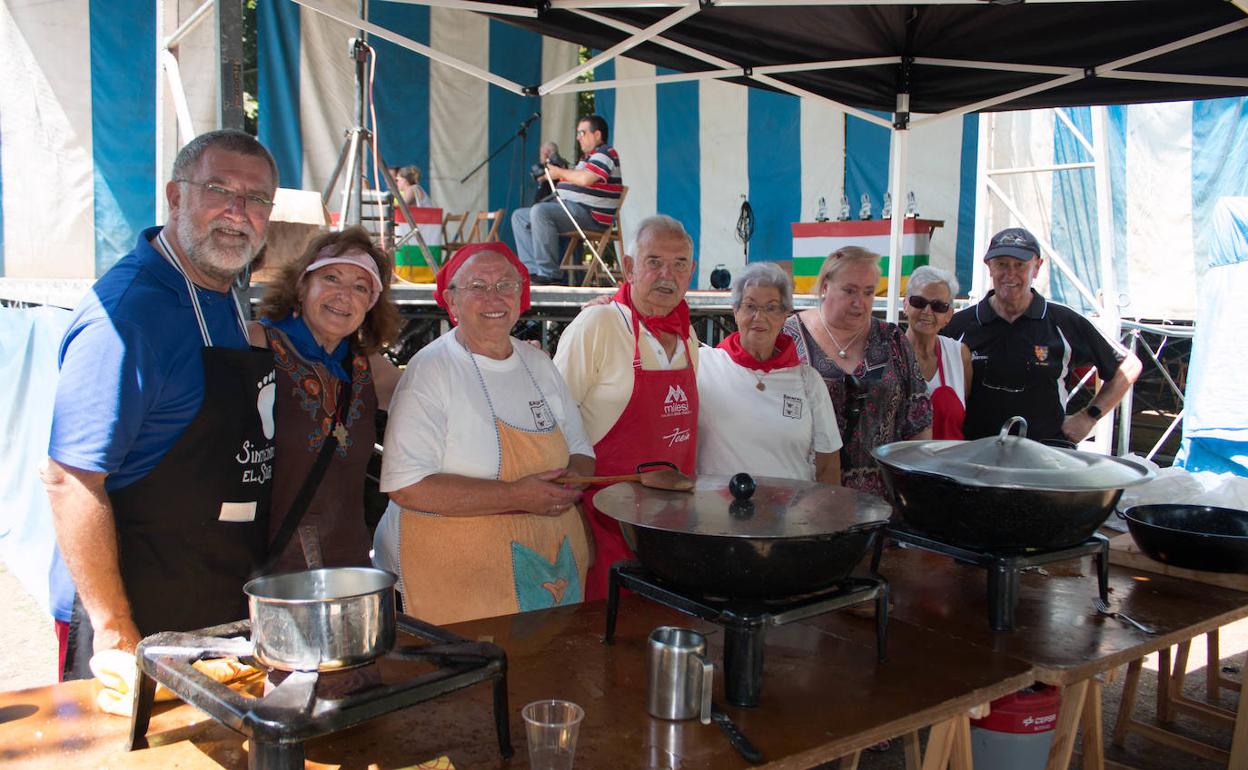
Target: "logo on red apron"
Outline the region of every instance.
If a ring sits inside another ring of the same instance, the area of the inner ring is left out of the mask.
[[[672,447],[677,443],[688,442],[691,436],[691,431],[688,429],[682,429],[678,428],[662,436],[662,438],[667,441],[667,446]]]
[[[688,399],[684,390],[680,385],[669,385],[667,393],[664,402],[663,413],[665,417],[670,417],[688,414],[690,410]]]
[[[1034,348],[1034,354],[1037,361],[1042,363],[1047,361],[1049,350],[1047,346],[1041,345],[1036,345]]]

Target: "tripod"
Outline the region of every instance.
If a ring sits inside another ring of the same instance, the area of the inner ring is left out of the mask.
[[[364,127],[366,112],[365,68],[372,49],[363,39],[353,38],[350,42],[348,55],[354,60],[356,85],[355,104],[356,124],[347,130],[336,164],[322,195],[323,201],[328,207],[332,193],[345,166],[346,170],[345,191],[339,210],[339,228],[360,224],[362,217],[363,187],[363,171],[368,157],[373,156],[385,182],[388,193],[393,196],[411,228],[395,245],[395,250],[414,237],[428,265],[436,269],[440,264],[433,256],[422,235],[406,202],[398,191],[397,185],[377,147],[373,133]]]

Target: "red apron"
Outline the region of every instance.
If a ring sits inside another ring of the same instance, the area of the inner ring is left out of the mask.
[[[965,407],[955,390],[946,383],[943,365],[942,346],[938,339],[936,347],[937,368],[940,384],[929,396],[933,412],[932,435],[935,440],[962,440],[964,436],[962,430],[965,414]]]
[[[595,445],[596,475],[618,475],[635,473],[638,464],[654,461],[670,461],[683,473],[692,475],[696,468],[696,436],[698,397],[695,375],[688,339],[682,340],[686,350],[687,366],[678,370],[644,370],[641,365],[639,341],[639,317],[635,310],[631,312],[634,337],[634,355],[633,364],[634,386],[629,402],[613,426]],[[586,490],[583,503],[595,542],[595,556],[586,581],[586,601],[606,598],[610,566],[617,560],[634,558],[634,554],[625,541],[619,523],[614,519],[599,512],[593,505],[593,497],[602,486],[594,486]]]

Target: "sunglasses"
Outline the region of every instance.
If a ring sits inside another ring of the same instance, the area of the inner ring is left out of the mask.
[[[930,300],[918,295],[912,295],[908,297],[908,304],[920,311],[930,306],[933,312],[938,313],[944,313],[951,309],[950,303],[939,300]]]

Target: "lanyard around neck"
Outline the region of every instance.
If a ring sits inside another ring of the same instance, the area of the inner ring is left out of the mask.
[[[176,257],[174,252],[167,240],[162,229],[156,236],[158,250],[162,255],[184,279],[205,347],[212,347],[213,343],[204,317],[195,286]],[[233,302],[240,328],[245,339],[247,338],[246,322],[241,306],[235,293],[232,289],[226,289]]]

